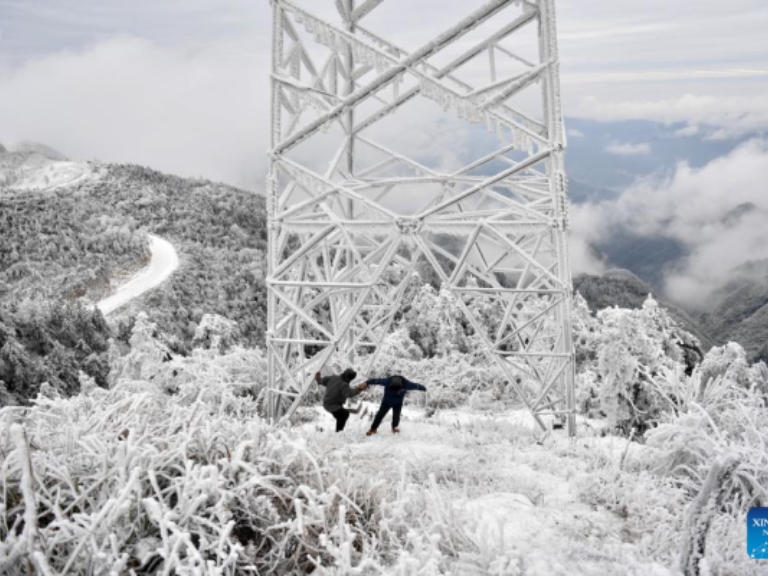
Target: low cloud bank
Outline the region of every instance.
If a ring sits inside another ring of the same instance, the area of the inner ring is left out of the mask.
[[[731,280],[733,269],[746,262],[768,258],[768,140],[754,139],[697,170],[682,162],[672,175],[664,179],[650,179],[638,182],[614,201],[574,206],[572,222],[572,254],[590,255],[588,244],[607,240],[614,229],[620,228],[639,235],[668,237],[681,242],[687,247],[689,256],[675,264],[665,278],[665,291],[669,297],[689,307],[701,308],[706,306],[713,293]],[[602,264],[593,258],[573,258],[574,273],[598,271]]]
[[[140,163],[164,171],[191,177],[201,176],[253,189],[262,189],[266,163],[265,151],[268,140],[268,63],[265,56],[243,41],[215,44],[204,50],[191,51],[162,47],[149,41],[126,36],[102,42],[82,52],[61,52],[31,61],[21,67],[4,71],[0,77],[0,136],[5,144],[26,140],[42,142],[75,159],[99,159],[104,161]]]
[[[650,120],[668,124],[685,122],[688,126],[678,133],[679,136],[692,136],[698,134],[712,140],[734,139],[751,134],[768,132],[768,99],[763,97],[739,96],[710,96],[690,94],[675,98],[635,101],[606,102],[593,97],[585,97],[571,108],[569,115],[602,121],[639,120]]]

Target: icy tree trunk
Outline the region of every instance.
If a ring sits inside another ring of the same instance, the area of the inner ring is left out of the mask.
[[[738,464],[738,458],[733,455],[715,460],[699,493],[690,505],[686,513],[682,534],[680,567],[682,572],[687,576],[700,576],[700,561],[705,557],[706,536],[719,502],[719,494],[724,483],[731,475]]]

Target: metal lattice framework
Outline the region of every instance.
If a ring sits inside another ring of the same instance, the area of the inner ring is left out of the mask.
[[[289,418],[311,386],[313,373],[327,366],[354,365],[366,375],[401,306],[416,267],[429,266],[455,297],[491,362],[495,363],[543,428],[545,413],[567,418],[569,434],[574,434],[573,359],[570,310],[571,284],[567,247],[568,213],[554,0],[491,0],[411,52],[384,39],[362,24],[385,0],[336,0],[334,18],[322,18],[301,7],[298,0],[273,0],[272,105],[272,138],[268,187],[269,246],[268,311],[269,410],[273,419]],[[470,135],[484,134],[483,144],[460,153],[460,167],[445,169],[390,143],[400,130],[411,129],[433,109],[442,115],[441,126],[464,126]]]

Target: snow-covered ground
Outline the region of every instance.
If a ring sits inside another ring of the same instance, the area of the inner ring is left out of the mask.
[[[158,286],[168,279],[179,266],[179,260],[177,252],[171,243],[150,233],[151,263],[140,271],[126,283],[119,287],[115,293],[99,302],[97,306],[105,316],[109,314],[135,298]]]
[[[492,415],[465,410],[445,410],[428,418],[424,409],[405,407],[399,435],[391,434],[389,414],[375,436],[366,437],[371,412],[378,408],[371,403],[367,417],[351,417],[344,432],[335,435],[333,418],[323,412],[315,422],[303,426],[315,453],[340,456],[359,472],[391,486],[406,476],[430,487],[433,494],[451,506],[445,509],[445,521],[463,527],[484,557],[494,559],[497,574],[556,575],[591,574],[644,574],[658,576],[675,573],[657,563],[644,560],[642,547],[627,536],[624,519],[615,513],[592,506],[583,500],[582,492],[596,470],[613,468],[617,472],[628,441],[620,438],[589,436],[589,425],[580,420],[580,437],[570,440],[562,429],[544,433],[537,429],[527,411],[518,410]]]
[[[99,169],[91,163],[71,161],[65,158],[54,151],[44,147],[26,146],[8,152],[0,153],[0,189],[6,187],[22,191],[51,191],[59,188],[76,185],[99,177]]]

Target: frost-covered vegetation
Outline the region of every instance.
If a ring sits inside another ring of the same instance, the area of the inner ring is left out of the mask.
[[[744,554],[745,516],[750,506],[768,506],[768,370],[733,343],[707,351],[652,298],[633,308],[606,308],[593,314],[580,296],[574,299],[574,340],[577,356],[578,439],[532,428],[504,374],[482,354],[479,340],[450,291],[440,289],[426,267],[415,280],[368,377],[399,371],[428,387],[427,395],[409,397],[401,436],[363,437],[368,422],[352,419],[345,434],[334,435],[311,395],[288,427],[276,428],[264,420],[265,356],[260,348],[264,327],[264,200],[217,184],[174,178],[134,166],[112,166],[97,180],[49,197],[59,214],[32,219],[42,200],[33,194],[0,198],[15,209],[1,212],[19,236],[16,256],[3,271],[4,308],[0,308],[0,404],[21,404],[0,409],[0,574],[256,574],[279,573],[378,574],[759,574],[761,567]],[[184,265],[168,284],[146,298],[112,331],[99,313],[79,306],[48,302],[58,285],[66,295],[95,296],[142,248],[145,230],[170,239],[180,251]],[[484,330],[495,331],[501,315],[492,301],[476,298],[465,303]],[[99,270],[101,281],[83,284],[81,261]],[[46,247],[32,241],[39,228],[51,236]],[[70,219],[91,228],[71,228],[77,240],[67,237]],[[60,273],[71,265],[71,283]]]
[[[84,296],[96,299],[109,293],[111,279],[123,277],[144,266],[150,260],[146,235],[139,230],[140,225],[127,214],[91,208],[91,204],[67,189],[50,192],[26,192],[11,196],[0,196],[0,299],[4,302],[21,300],[26,298],[74,301]]]
[[[22,404],[37,396],[43,384],[47,384],[46,393],[68,396],[78,393],[83,375],[92,378],[99,386],[106,387],[110,368],[108,354],[111,332],[100,312],[77,305],[43,301],[26,300],[0,308],[0,406]]]
[[[429,387],[428,406],[406,414],[404,437],[363,440],[363,422],[341,435],[332,435],[322,413],[309,406],[301,410],[295,427],[277,429],[263,420],[264,353],[240,346],[236,324],[217,315],[204,315],[193,331],[194,350],[184,356],[173,351],[150,317],[138,315],[124,354],[113,347],[108,389],[83,375],[80,394],[70,398],[41,395],[30,408],[11,407],[0,410],[0,504],[0,569],[19,574],[195,573],[464,574],[674,574],[693,566],[687,573],[758,574],[758,566],[744,555],[744,520],[748,507],[768,504],[768,409],[768,368],[749,364],[743,350],[735,343],[699,356],[695,340],[679,328],[652,299],[641,310],[607,309],[593,316],[578,297],[575,309],[580,407],[580,439],[540,434],[521,424],[516,398],[477,352],[476,335],[467,329],[449,293],[417,285],[378,359],[377,372],[397,368]],[[486,302],[471,302],[475,314],[488,311]],[[563,542],[555,551],[536,542]]]
[[[237,321],[240,342],[251,345],[263,343],[265,316],[264,252],[266,245],[266,216],[263,196],[203,180],[185,179],[130,165],[103,165],[96,177],[51,191],[16,191],[0,196],[0,300],[5,304],[29,298],[71,302],[82,298],[89,302],[97,301],[149,261],[147,233],[154,233],[172,242],[181,256],[181,267],[163,287],[140,300],[139,309],[148,311],[178,350],[188,350],[196,327],[206,312],[214,313]],[[123,322],[128,333],[136,311],[129,310]]]

